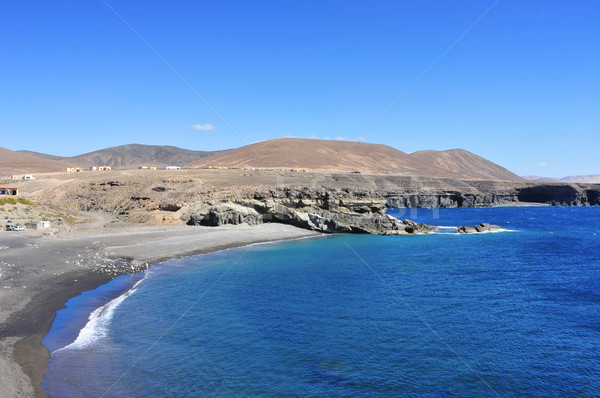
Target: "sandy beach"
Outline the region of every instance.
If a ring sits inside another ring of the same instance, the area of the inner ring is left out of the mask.
[[[100,221],[52,234],[36,231],[14,232],[0,231],[0,397],[41,397],[45,395],[40,385],[50,353],[39,343],[49,329],[57,311],[61,309],[69,298],[108,282],[118,275],[131,272],[133,268],[140,268],[169,259],[205,253],[255,243],[314,236],[318,233],[281,224],[246,225],[213,227],[171,226],[153,227],[131,224],[104,222]]]

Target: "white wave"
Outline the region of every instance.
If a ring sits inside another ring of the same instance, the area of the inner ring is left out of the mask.
[[[468,233],[457,233],[457,235],[471,235],[486,234],[490,234],[508,232],[519,232],[518,230],[504,229],[498,229],[500,230],[487,231]]]
[[[88,323],[81,329],[77,338],[72,343],[53,352],[53,354],[61,350],[74,349],[83,349],[95,343],[106,336],[108,331],[108,327],[114,315],[115,310],[123,301],[137,290],[137,286],[147,277],[147,273],[143,278],[136,283],[130,290],[93,311],[88,318]]]
[[[458,235],[466,235],[489,234],[493,233],[512,232],[520,232],[516,230],[502,228],[498,230],[467,233],[459,233],[457,230],[458,227],[438,226],[436,232],[435,230],[434,234]]]
[[[520,232],[517,230],[505,229],[503,228],[499,230],[490,231],[478,232],[481,233],[493,233],[510,232]]]

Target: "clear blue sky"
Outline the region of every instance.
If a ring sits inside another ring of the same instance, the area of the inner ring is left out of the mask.
[[[65,156],[131,143],[171,145],[200,150],[224,149],[282,136],[358,139],[495,1],[301,1],[208,2],[186,1],[106,1],[216,112],[216,116],[190,90],[102,1],[3,2],[0,8],[0,147],[31,150]],[[406,152],[429,149],[465,148],[519,173],[553,176],[600,173],[600,1],[530,1],[502,0],[432,68],[364,138],[366,142],[387,144]]]

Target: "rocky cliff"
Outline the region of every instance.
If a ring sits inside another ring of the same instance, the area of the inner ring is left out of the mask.
[[[468,189],[425,189],[420,192],[408,192],[400,190],[394,190],[382,191],[382,196],[385,197],[389,208],[418,207],[430,208],[441,207],[482,207],[506,205],[541,204],[560,206],[600,206],[600,184],[564,184],[557,183],[539,184],[526,183],[501,185],[497,184],[473,183]]]
[[[176,173],[164,171],[148,172],[133,170],[107,173],[86,173],[68,176],[68,180],[57,182],[54,176],[18,183],[21,194],[37,203],[72,211],[101,211],[119,215],[128,215],[130,222],[165,224],[197,223],[200,212],[192,219],[192,210],[202,207],[205,215],[211,207],[225,203],[232,203],[257,212],[257,222],[273,221],[295,223],[307,222],[305,214],[316,214],[320,221],[310,220],[317,229],[343,230],[350,224],[353,230],[378,230],[379,227],[362,225],[356,220],[350,220],[352,216],[370,214],[373,223],[385,224],[390,221],[383,217],[386,208],[482,207],[487,206],[537,204],[575,206],[600,206],[600,184],[511,182],[464,180],[402,176],[372,176],[341,174],[325,175],[321,174],[222,170],[181,170]],[[217,208],[212,213],[212,220],[202,218],[203,223],[219,223],[219,217],[229,217]],[[238,214],[230,216],[251,219],[253,215]],[[387,229],[400,230],[405,227],[397,225]]]
[[[340,232],[345,233],[358,233],[384,235],[401,235],[426,234],[435,231],[435,227],[424,224],[418,224],[409,220],[399,220],[385,213],[386,208],[384,200],[353,200],[335,199],[326,192],[326,198],[317,200],[306,199],[262,200],[251,199],[234,202],[227,202],[210,205],[202,202],[194,203],[182,217],[189,224],[214,226],[246,223],[254,225],[266,222],[279,222],[326,233]]]

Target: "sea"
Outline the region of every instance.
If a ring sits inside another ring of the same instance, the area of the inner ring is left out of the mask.
[[[596,397],[600,396],[600,207],[501,207],[495,208],[417,209],[390,210],[388,214],[441,226],[437,234],[417,236],[324,235],[313,238],[254,245],[160,263],[144,275],[124,276],[70,300],[58,314],[43,343],[52,353],[42,387],[52,397]],[[456,233],[455,226],[483,223],[499,224],[507,231],[465,235]]]

